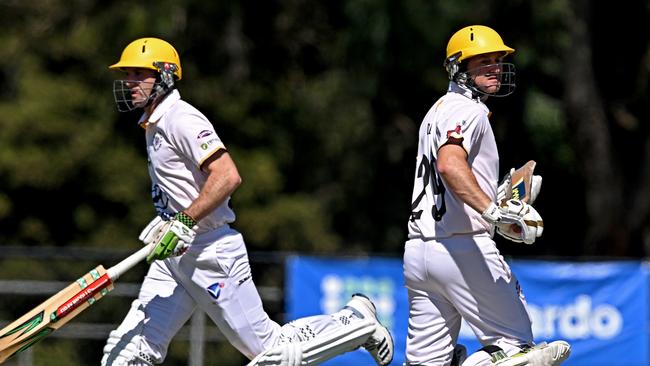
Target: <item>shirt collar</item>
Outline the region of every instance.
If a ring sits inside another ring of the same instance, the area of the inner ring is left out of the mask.
[[[145,112],[141,117],[138,123],[139,125],[144,126],[149,123],[157,123],[164,114],[171,109],[172,106],[176,104],[181,98],[180,94],[177,89],[174,89],[164,98],[160,104],[158,104],[151,115],[149,115]]]
[[[478,99],[470,89],[463,85],[458,84],[454,81],[450,81],[448,89],[448,92],[451,92],[460,94],[468,98],[473,100]]]

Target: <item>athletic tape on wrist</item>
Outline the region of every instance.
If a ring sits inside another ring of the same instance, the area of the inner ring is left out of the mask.
[[[181,211],[175,215],[175,218],[186,226],[190,228],[193,228],[196,224],[197,222],[192,217]]]

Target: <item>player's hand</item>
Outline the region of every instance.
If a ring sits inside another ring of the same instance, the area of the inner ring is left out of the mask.
[[[170,221],[165,221],[159,217],[154,218],[140,234],[139,239],[145,244],[154,243],[155,246],[146,259],[147,263],[151,263],[155,260],[161,260],[171,256],[177,256],[182,254],[188,249],[196,234],[192,228],[197,224],[192,218],[179,211]]]
[[[537,211],[530,205],[518,200],[511,199],[497,206],[492,202],[482,215],[485,220],[496,227],[497,233],[510,240],[516,242],[523,242],[527,244],[531,244],[535,242],[536,238],[541,236],[543,231],[543,220]]]
[[[145,245],[151,244],[156,237],[159,232],[160,232],[161,228],[167,221],[163,220],[160,216],[156,216],[155,218],[151,220],[149,224],[142,230],[138,238]]]

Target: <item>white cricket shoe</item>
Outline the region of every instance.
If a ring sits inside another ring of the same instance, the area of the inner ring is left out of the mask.
[[[505,359],[499,361],[494,364],[496,366],[558,366],[570,356],[570,345],[564,341],[555,341],[548,344],[543,342]]]
[[[362,346],[372,355],[378,366],[385,366],[390,364],[393,359],[394,351],[394,343],[391,335],[388,329],[379,322],[376,315],[376,308],[369,298],[362,294],[354,294],[351,299],[345,306],[351,308],[359,313],[366,319],[374,320],[377,325],[375,332],[371,334],[367,341]]]

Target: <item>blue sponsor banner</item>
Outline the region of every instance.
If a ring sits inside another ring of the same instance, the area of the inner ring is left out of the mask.
[[[379,320],[390,329],[395,341],[395,357],[391,365],[403,365],[408,315],[408,302],[406,290],[403,285],[402,263],[400,259],[369,258],[365,259],[342,259],[307,257],[291,257],[287,262],[286,275],[286,307],[288,320],[319,314],[328,314],[338,311],[344,306],[354,293],[363,293],[372,299],[376,306]],[[328,366],[375,365],[372,357],[364,350],[357,350],[335,358],[323,364]]]
[[[537,341],[560,339],[566,339],[572,346],[572,354],[563,366],[645,366],[650,365],[648,354],[648,305],[648,269],[642,262],[620,261],[581,263],[534,261],[519,261],[511,261],[511,268],[518,278],[529,304],[529,312],[533,321],[533,333]]]
[[[650,366],[648,330],[650,323],[648,288],[648,269],[642,262],[627,262],[623,261],[586,263],[514,260],[509,262],[526,296],[536,342],[564,339],[572,344],[572,355],[562,366]],[[403,284],[401,259],[345,259],[302,257],[293,257],[287,263],[287,310],[289,319],[338,311],[356,291],[370,296],[377,305],[380,321],[389,326],[395,338],[395,359],[392,365],[403,364],[408,316],[408,303],[406,291]],[[374,365],[369,355],[359,350],[331,360],[325,365]],[[466,345],[470,353],[481,347],[472,333],[464,323],[458,342]]]

